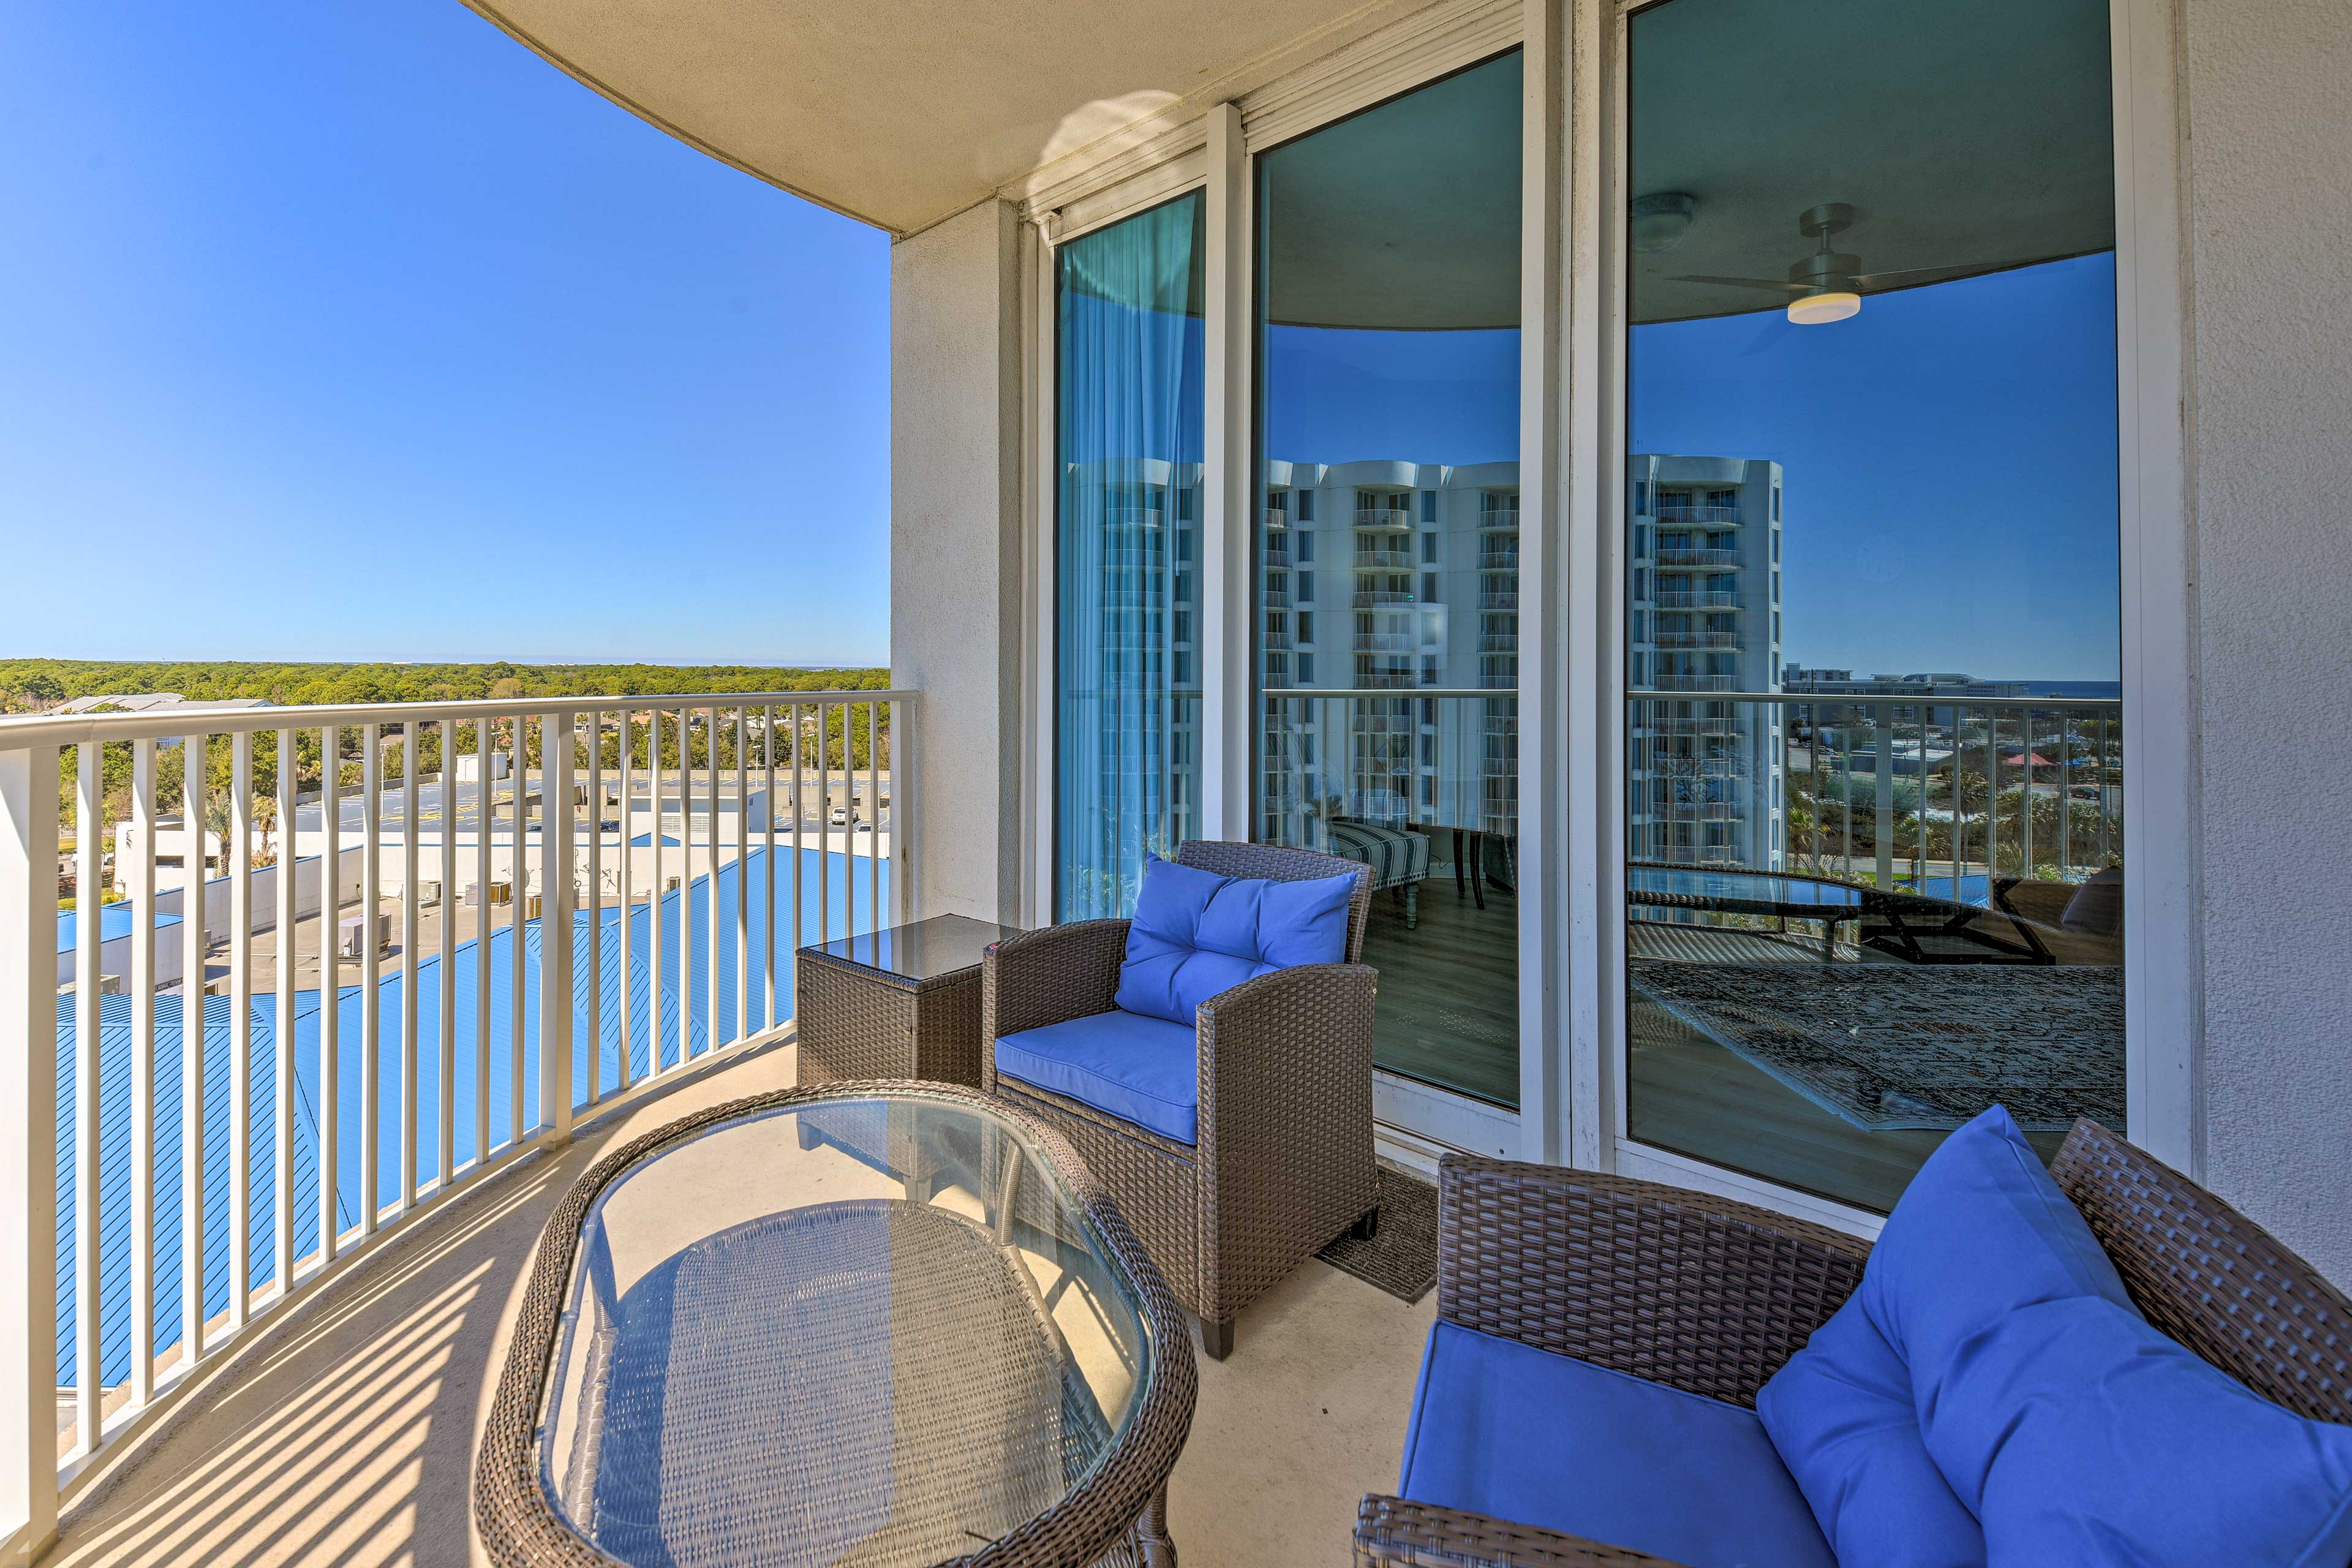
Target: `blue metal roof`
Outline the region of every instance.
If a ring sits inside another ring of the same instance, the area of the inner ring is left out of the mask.
[[[129,1376],[131,999],[100,996],[100,1378],[110,1386]],[[476,1084],[477,942],[453,951],[456,1155],[460,1165],[474,1159],[475,1094],[487,1089],[493,1151],[506,1142],[511,1125],[513,928],[499,928],[489,937],[490,1068],[486,1085]],[[180,1342],[182,1002],[175,994],[158,998],[154,1033],[154,1314],[158,1353]],[[205,1316],[225,1312],[228,1303],[230,998],[205,998],[204,1257]],[[591,918],[574,914],[574,1102],[585,1101],[592,1065],[604,1089],[617,1088],[622,996],[618,908],[601,915],[601,1017],[588,1017]],[[276,996],[256,994],[251,1006],[252,1274],[256,1289],[274,1281]],[[709,1040],[708,876],[660,900],[663,932],[662,1061],[677,1064],[681,905],[694,952],[686,970],[689,1057],[701,1054]],[[296,1081],[293,1163],[295,1257],[317,1250],[320,991],[298,992],[291,1026]],[[58,1012],[58,1386],[76,1385],[74,1178],[76,1016],[68,1005]],[[343,986],[337,998],[339,1224],[349,1228],[360,1218],[363,986]],[[396,968],[377,985],[379,1100],[378,1202],[389,1205],[399,1196],[400,1023],[404,997]],[[418,963],[417,1166],[420,1183],[438,1176],[439,957]],[[800,855],[803,940],[817,941],[819,860],[824,858],[834,933],[874,928],[866,861],[807,848]],[[747,1034],[765,1029],[766,854],[755,848],[741,865],[752,965]],[[540,921],[523,922],[523,1126],[537,1125]],[[646,954],[654,906],[631,909],[631,1079],[646,1076],[649,1047]],[[737,866],[720,869],[719,950],[723,977],[734,973]],[[790,1016],[793,930],[781,919],[776,948],[779,1016]],[[737,1036],[735,986],[721,979],[718,1039]],[[791,908],[791,856],[778,853],[780,917]],[[881,902],[887,909],[890,865],[880,864]]]
[[[100,935],[101,942],[131,936],[133,929],[132,906],[126,901],[100,906]],[[62,953],[75,951],[78,910],[60,910],[58,921],[58,952]],[[155,917],[155,929],[160,930],[181,923],[183,916],[171,911],[159,911]]]

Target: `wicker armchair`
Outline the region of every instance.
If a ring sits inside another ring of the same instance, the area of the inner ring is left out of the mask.
[[[1558,1168],[1448,1156],[1441,1168],[1439,1316],[1453,1322],[1743,1406],[1860,1283],[1867,1242],[1696,1191]],[[2052,1167],[2150,1323],[2263,1395],[2307,1418],[2352,1424],[2352,1303],[2266,1233],[2221,1200],[2093,1121],[2078,1121]],[[1360,1504],[1353,1552],[1356,1564],[1458,1568],[1679,1568],[1666,1560],[1529,1526],[1391,1497],[1369,1494]]]
[[[1372,1022],[1377,973],[1359,962],[1370,899],[1370,870],[1357,861],[1279,847],[1193,840],[1179,847],[1176,862],[1228,876],[1292,881],[1354,874],[1345,963],[1279,969],[1232,987],[1198,1008],[1198,1142],[1188,1145],[1071,1099],[995,1072],[998,1037],[1112,1010],[1130,922],[1121,919],[1085,921],[1010,936],[991,948],[983,965],[981,1087],[1049,1124],[1071,1142],[1115,1200],[1199,1326],[1202,1353],[1222,1360],[1238,1311],[1340,1233],[1376,1223],[1377,1190],[1372,1111]]]

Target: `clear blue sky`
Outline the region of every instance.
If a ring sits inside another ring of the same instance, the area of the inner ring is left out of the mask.
[[[579,86],[450,0],[150,4],[7,5],[0,18],[0,196],[8,238],[0,247],[0,530],[12,577],[0,656],[883,663],[887,658],[887,244],[880,236],[695,153]]]
[[[1632,447],[1636,451],[1773,459],[1784,467],[1783,653],[1788,661],[1873,673],[1953,671],[2013,680],[2113,680],[2120,678],[2114,258],[2105,254],[1868,298],[1859,316],[1830,326],[1789,328],[1778,306],[1758,314],[1636,328],[1631,363]]]
[[[2097,682],[2119,679],[2114,260],[2101,255],[1870,298],[1858,317],[1825,327],[1790,328],[1778,304],[1754,314],[1636,328],[1631,361],[1632,450],[1777,460],[1784,468],[1783,657],[1793,662],[1875,673],[1958,671],[1992,679]],[[1273,458],[1336,463],[1380,458],[1461,465],[1517,457],[1518,333],[1507,331],[1419,332],[1275,328],[1266,446]]]

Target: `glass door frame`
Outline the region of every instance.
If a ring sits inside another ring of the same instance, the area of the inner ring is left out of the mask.
[[[1522,103],[1521,426],[1519,1112],[1383,1071],[1375,1076],[1375,1113],[1395,1152],[1430,1156],[1447,1149],[1558,1163],[1564,1158],[1567,1017],[1558,1000],[1559,858],[1551,844],[1557,820],[1559,632],[1554,596],[1536,587],[1559,578],[1554,497],[1558,494],[1560,185],[1564,84],[1559,8],[1545,0],[1491,0],[1441,15],[1406,17],[1349,50],[1359,68],[1336,72],[1329,58],[1212,110],[1157,163],[1052,207],[1033,201],[1022,239],[1026,447],[1024,468],[1033,608],[1025,656],[1032,662],[1024,921],[1043,924],[1052,908],[1052,793],[1058,748],[1052,709],[1055,455],[1053,427],[1054,246],[1200,185],[1207,190],[1205,438],[1202,508],[1202,824],[1216,837],[1249,839],[1254,817],[1253,570],[1255,437],[1255,156],[1517,47],[1527,50]]]
[[[2126,1006],[2127,1113],[2132,1140],[2199,1180],[2203,1162],[2197,1130],[2199,993],[2193,920],[2195,823],[2184,460],[2177,410],[2183,384],[2173,37],[2162,0],[2109,0],[2116,206],[2116,286],[2126,817]],[[1567,652],[1565,860],[1572,895],[1564,926],[1571,1086],[1563,1163],[1712,1192],[1873,1236],[1883,1216],[1631,1139],[1627,1118],[1630,1049],[1626,1020],[1623,899],[1626,675],[1622,634],[1627,431],[1627,23],[1633,14],[1674,0],[1565,0],[1575,46],[1568,98],[1567,336],[1563,395],[1570,431],[1564,484]]]

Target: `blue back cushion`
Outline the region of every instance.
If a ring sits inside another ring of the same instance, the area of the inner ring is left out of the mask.
[[[2258,1396],[2158,1332],[2133,1307],[2111,1262],[2004,1110],[1997,1106],[1951,1135],[1926,1163],[1888,1218],[1857,1294],[1864,1314],[1906,1366],[1921,1440],[1955,1495],[1981,1521],[1989,1560],[2006,1564],[2243,1565],[2253,1568],[2342,1568],[2352,1556],[2352,1428],[2307,1422]]]
[[[1931,1430],[1943,1385],[1967,1363],[1981,1335],[2009,1314],[2045,1301],[2086,1297],[2127,1303],[2122,1280],[2080,1215],[2056,1185],[2004,1108],[1996,1105],[1948,1136],[1924,1164],[1895,1205],[1872,1251],[1858,1297],[1873,1325],[1907,1366],[1923,1432]]]
[[[1985,1534],[1929,1457],[1915,1414],[1908,1370],[1864,1312],[1859,1300],[1850,1299],[1759,1392],[1756,1404],[1758,1416],[1842,1563],[1870,1564],[1877,1568],[1986,1568]]]
[[[1148,859],[1114,1003],[1123,1010],[1192,1026],[1199,1005],[1226,989],[1276,968],[1341,962],[1345,956],[1349,903],[1359,879],[1353,874],[1295,882],[1234,879],[1155,858]]]
[[[2158,1331],[2132,1308],[2096,1297],[2079,1297],[2025,1308],[1981,1336],[1962,1373],[1950,1381],[1928,1444],[1954,1490],[1979,1514],[1992,1563],[2124,1568],[2343,1568],[2352,1558],[2352,1427],[2307,1421],[2258,1395]]]

